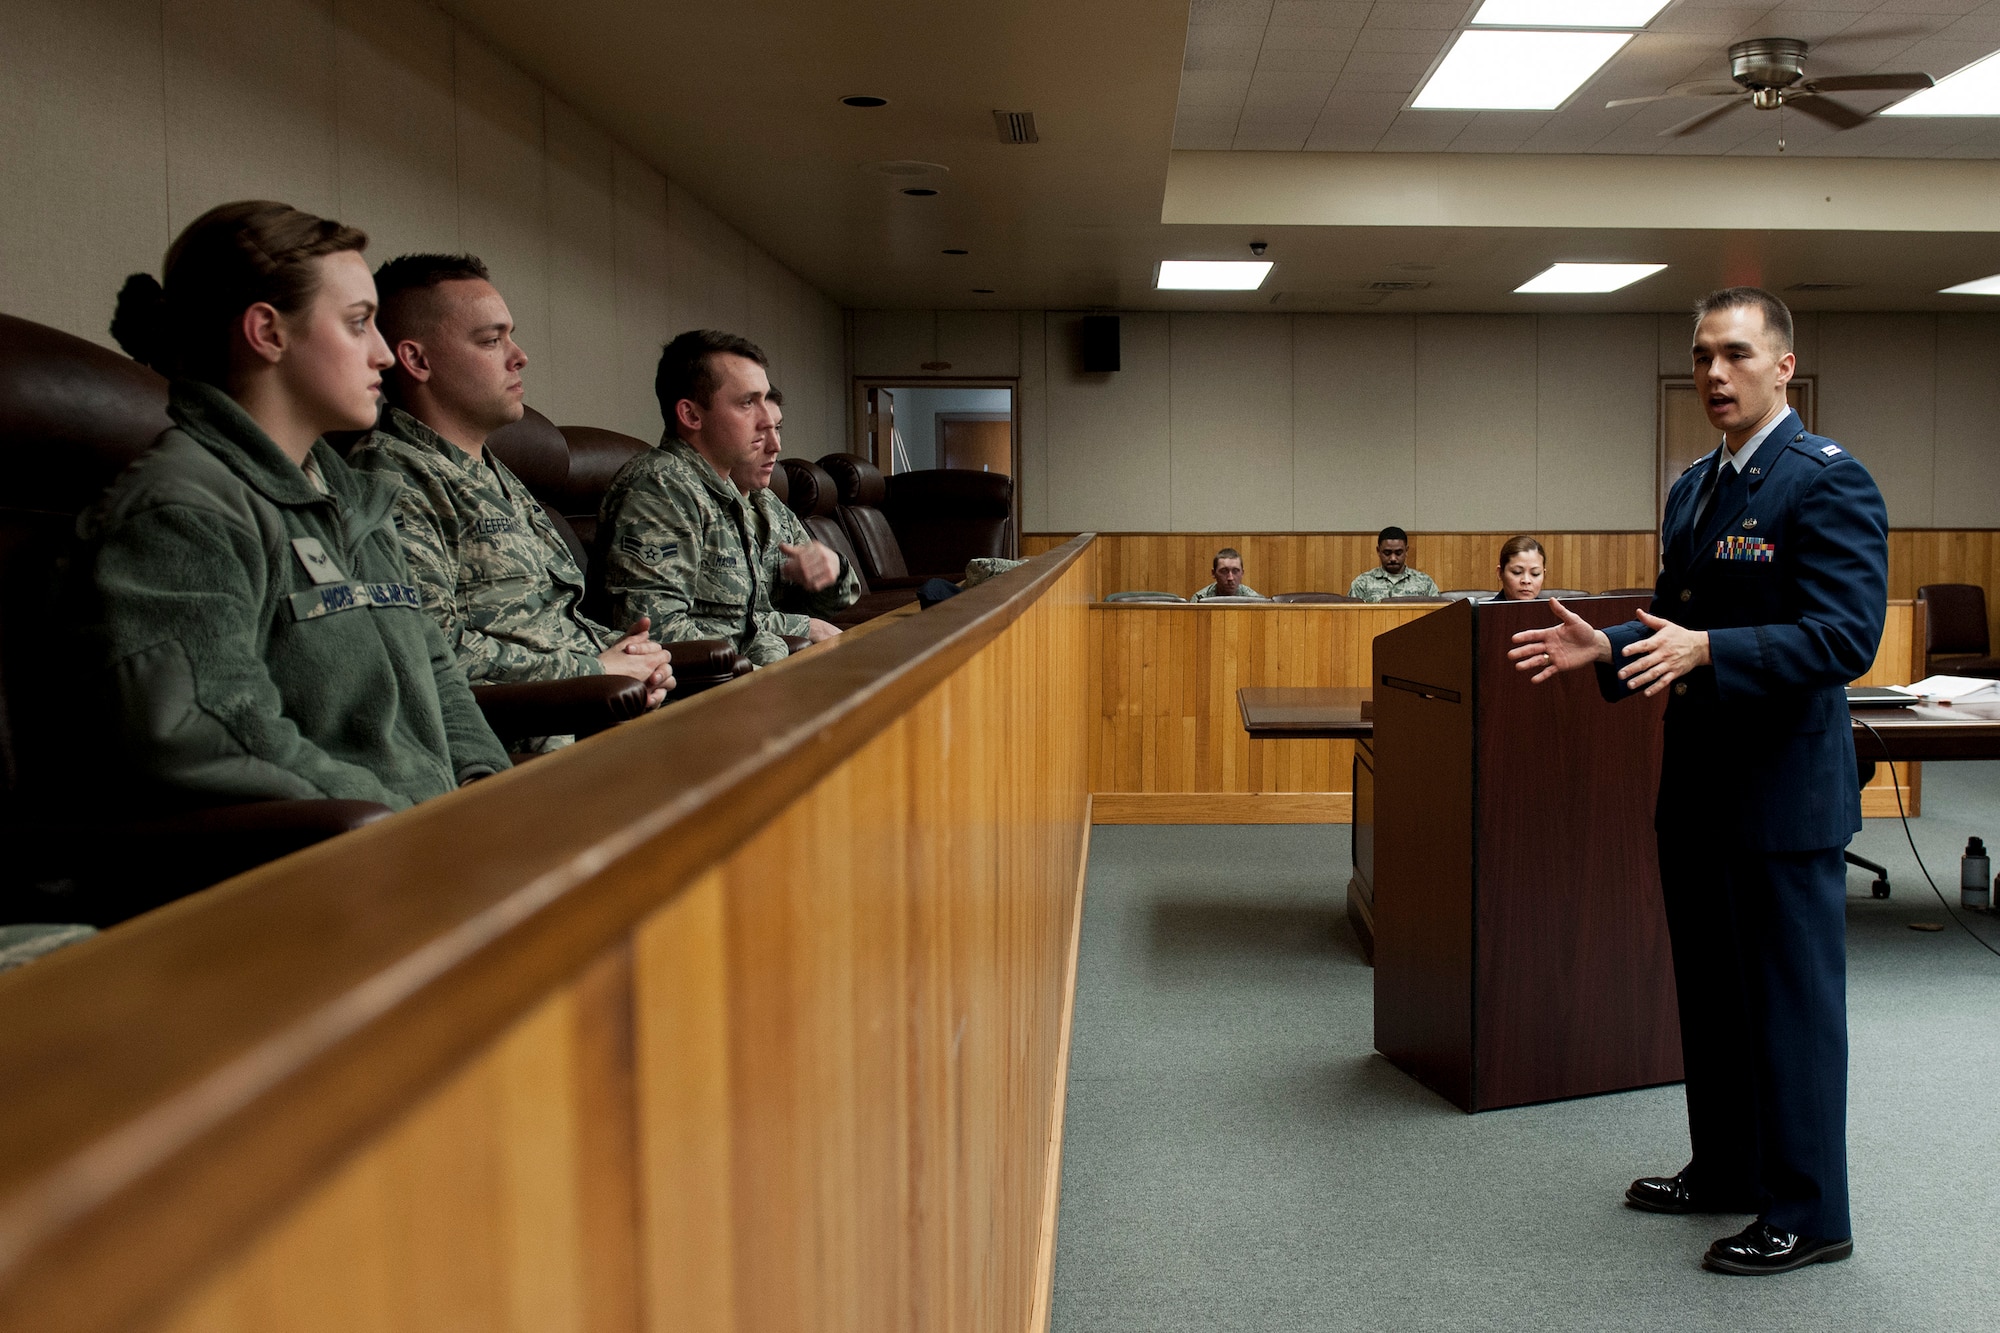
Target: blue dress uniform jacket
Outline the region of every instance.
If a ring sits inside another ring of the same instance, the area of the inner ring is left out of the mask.
[[[1721,449],[1684,473],[1669,494],[1652,614],[1709,635],[1711,661],[1670,686],[1656,817],[1663,893],[1674,957],[1693,1155],[1688,1178],[1699,1196],[1719,1207],[1758,1211],[1770,1225],[1804,1236],[1837,1240],[1851,1235],[1846,1161],[1845,874],[1840,849],[1861,826],[1856,765],[1844,687],[1872,664],[1886,615],[1887,524],[1884,503],[1867,470],[1834,442],[1805,432],[1796,414],[1787,413],[1709,515],[1700,514]],[[1637,621],[1607,631],[1614,663],[1599,667],[1600,687],[1613,700],[1637,693],[1615,677],[1626,647],[1652,633]]]
[[[1699,507],[1721,449],[1682,474],[1670,492],[1663,530],[1662,566],[1650,611],[1654,616],[1709,633],[1712,664],[1674,683],[1666,713],[1666,754],[1656,818],[1662,832],[1727,816],[1741,845],[1763,851],[1797,851],[1843,846],[1861,826],[1855,759],[1844,687],[1872,665],[1886,616],[1887,526],[1884,502],[1866,469],[1832,440],[1805,432],[1796,413],[1788,413],[1758,449],[1722,504],[1696,529]],[[1635,620],[1607,631],[1614,664],[1599,667],[1600,687],[1613,700],[1632,692],[1616,676],[1626,647],[1652,633]]]

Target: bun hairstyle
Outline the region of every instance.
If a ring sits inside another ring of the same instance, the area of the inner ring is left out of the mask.
[[[121,288],[110,332],[132,358],[166,375],[197,379],[228,388],[234,330],[245,308],[263,302],[289,317],[308,307],[318,287],[317,257],[347,251],[363,251],[368,239],[360,230],[272,201],[240,201],[215,207],[185,227],[166,254],[163,285],[146,274],[132,274]]]

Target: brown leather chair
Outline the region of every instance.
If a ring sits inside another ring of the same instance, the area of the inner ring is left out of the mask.
[[[0,846],[0,920],[69,920],[108,924],[388,814],[374,802],[325,800],[275,801],[201,809],[136,810],[88,805],[99,717],[74,687],[73,632],[61,601],[59,565],[73,550],[75,517],[167,426],[165,381],[149,369],[92,343],[32,322],[0,315]]]
[[[1931,584],[1917,588],[1916,599],[1926,607],[1925,675],[1943,674],[2000,679],[2000,659],[1990,655],[1990,649],[1985,592],[1982,586],[1969,584]]]
[[[1330,592],[1294,592],[1273,595],[1269,600],[1279,603],[1296,604],[1328,604],[1353,603],[1360,600],[1349,595]]]
[[[532,491],[586,574],[585,613],[603,623],[609,622],[609,599],[604,590],[598,517],[603,496],[626,461],[652,447],[636,437],[596,427],[557,427],[544,415],[529,407],[521,420],[492,434],[487,445]],[[752,665],[726,640],[707,638],[666,643],[676,678],[673,698],[684,698],[748,673]]]
[[[818,465],[832,477],[839,496],[838,519],[852,547],[860,557],[860,569],[873,589],[916,588],[932,577],[961,577],[964,570],[935,570],[913,575],[896,535],[881,507],[886,497],[886,481],[874,464],[856,454],[836,453],[819,458]]]
[[[896,474],[886,479],[883,512],[910,569],[951,571],[950,577],[959,578],[971,560],[978,558],[1015,558],[1015,535],[1012,515],[1014,480],[1005,474],[963,469],[929,469]]]
[[[1491,599],[1497,596],[1496,592],[1492,590],[1453,589],[1440,592],[1439,596],[1450,601],[1482,601]]]
[[[802,459],[783,458],[773,476],[774,489],[780,485],[779,477],[784,477],[782,495],[810,534],[833,550],[861,577],[862,591],[856,602],[833,618],[832,623],[845,627],[858,624],[918,600],[916,587],[881,589],[873,587],[857,552],[837,518],[838,494],[833,478],[822,466]]]

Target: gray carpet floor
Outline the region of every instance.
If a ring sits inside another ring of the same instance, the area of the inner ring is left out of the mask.
[[[1053,1324],[1064,1333],[1128,1330],[2000,1329],[2000,962],[1945,920],[1894,820],[1871,820],[1853,849],[1890,867],[1894,896],[1873,901],[1865,871],[1849,876],[1850,1148],[1857,1252],[1851,1261],[1764,1280],[1721,1277],[1698,1268],[1704,1247],[1740,1220],[1640,1215],[1618,1202],[1631,1177],[1677,1170],[1688,1153],[1679,1086],[1466,1116],[1372,1053],[1372,977],[1343,918],[1349,842],[1346,827],[1100,827],[1094,834],[1087,887],[1067,1113]],[[1926,863],[1955,908],[1958,862],[1968,832],[2000,841],[2000,764],[1931,764],[1925,774],[1925,814],[1911,826]],[[1972,924],[2000,947],[2000,918],[1974,916]],[[1944,922],[1942,934],[1910,930],[1915,921]]]

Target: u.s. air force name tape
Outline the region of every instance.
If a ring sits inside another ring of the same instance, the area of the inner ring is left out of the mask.
[[[417,588],[408,584],[353,581],[320,586],[289,596],[294,620],[303,620],[366,607],[397,607],[422,608]]]

